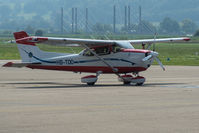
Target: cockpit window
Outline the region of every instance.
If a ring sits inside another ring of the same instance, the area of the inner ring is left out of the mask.
[[[83,56],[93,56],[95,55],[88,50],[84,50],[83,52]]]
[[[91,48],[92,51],[96,53],[96,54],[100,56],[101,55],[105,55],[110,54],[111,50],[110,52],[110,47],[109,46],[105,46],[103,47]],[[84,56],[94,56],[93,53],[88,50],[84,50],[83,55]]]
[[[110,52],[109,47],[100,47],[95,49],[96,54],[101,55],[105,55],[110,54]]]
[[[121,51],[121,47],[114,45],[116,46],[112,46],[112,52],[115,53],[120,52]]]

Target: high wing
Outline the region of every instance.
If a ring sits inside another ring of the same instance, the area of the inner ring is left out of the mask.
[[[129,40],[129,41],[132,45],[135,44],[148,44],[157,43],[161,43],[176,42],[188,41],[191,39],[186,37],[182,37],[180,38],[168,38],[154,39],[150,39],[136,40]]]
[[[176,42],[189,41],[190,39],[186,37],[176,38],[169,38],[155,39],[151,39],[133,40],[104,40],[90,39],[86,39],[68,38],[61,38],[45,37],[47,38],[39,37],[33,37],[33,41],[36,41],[36,43],[41,43],[53,45],[64,46],[78,46],[87,45],[88,47],[92,47],[104,45],[118,45],[124,48],[130,48],[129,44],[133,44],[131,45],[138,44],[150,44],[155,43],[172,42]]]
[[[155,43],[170,42],[174,42],[189,41],[190,39],[186,37],[176,38],[169,38],[155,39],[151,39],[133,40],[104,40],[90,39],[86,39],[68,38],[64,38],[46,37],[29,36],[27,37],[21,38],[16,40],[17,43],[39,43],[52,45],[63,46],[73,46],[84,47],[84,45],[85,45],[90,48],[91,47],[101,46],[108,45],[117,45],[123,48],[133,48],[133,46],[131,45],[138,44],[150,44]]]
[[[80,47],[84,47],[84,45],[86,45],[90,48],[91,47],[101,46],[110,45],[117,45],[123,48],[133,48],[131,44],[128,40],[106,40],[90,39],[85,39],[69,38],[62,38],[46,37],[30,37],[30,41],[32,41],[36,43],[40,43],[45,44],[59,46],[65,46]]]

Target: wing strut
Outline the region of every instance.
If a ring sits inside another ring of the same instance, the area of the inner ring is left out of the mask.
[[[111,68],[114,73],[120,78],[124,81],[126,80],[121,76],[120,75],[118,72],[118,70],[119,69],[115,68],[105,61],[104,59],[99,56],[86,45],[84,43],[83,46],[93,54],[99,59],[106,65],[110,68]]]

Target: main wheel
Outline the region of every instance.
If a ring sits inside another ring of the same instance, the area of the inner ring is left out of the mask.
[[[144,82],[142,83],[136,83],[136,86],[141,86],[145,83]]]
[[[87,83],[87,85],[91,86],[95,85],[95,82],[90,82],[92,83]]]
[[[123,83],[124,85],[128,85],[132,82],[126,81],[124,81]]]

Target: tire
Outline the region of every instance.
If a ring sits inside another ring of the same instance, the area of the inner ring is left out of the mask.
[[[87,83],[87,85],[91,86],[95,85],[95,82],[91,82],[93,83]]]
[[[145,83],[137,83],[136,86],[141,86]]]
[[[122,83],[125,85],[129,85],[131,82],[126,82],[128,81]]]

